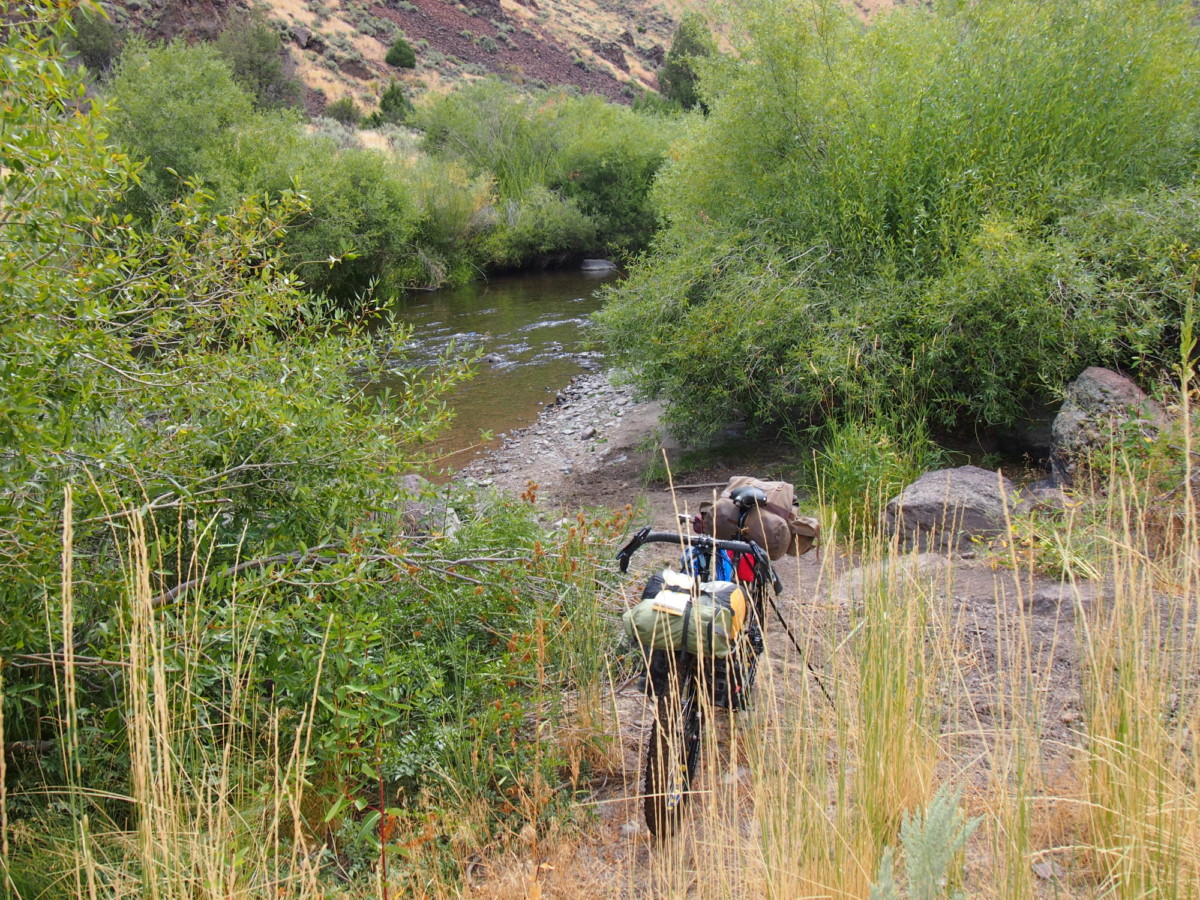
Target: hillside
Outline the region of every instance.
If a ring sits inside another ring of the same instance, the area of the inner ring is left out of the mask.
[[[159,39],[212,40],[232,13],[254,6],[279,26],[290,62],[306,87],[306,106],[316,114],[328,103],[349,95],[366,111],[376,107],[381,87],[393,78],[403,81],[414,96],[463,80],[493,74],[511,82],[533,86],[573,85],[581,91],[627,102],[641,91],[657,89],[657,75],[687,0],[404,0],[264,0],[255,4],[241,0],[170,0],[152,5],[142,0],[120,0],[110,5],[115,21]],[[402,33],[417,49],[417,66],[410,70],[396,70],[383,60],[390,43]],[[858,0],[854,5],[867,19],[892,0]]]

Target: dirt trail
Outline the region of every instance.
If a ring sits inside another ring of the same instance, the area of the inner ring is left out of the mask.
[[[887,578],[890,585],[918,581],[928,590],[953,593],[941,607],[951,610],[955,652],[964,683],[952,708],[943,711],[944,720],[980,737],[962,739],[947,766],[969,786],[985,793],[990,775],[979,763],[989,736],[1009,713],[1000,701],[1009,653],[1020,652],[1035,660],[1031,672],[1043,673],[1039,685],[1042,770],[1051,778],[1068,765],[1081,715],[1073,595],[1052,579],[1028,573],[1017,574],[983,554],[941,555],[926,553],[901,558]],[[503,447],[459,474],[518,494],[533,480],[548,522],[583,508],[600,506],[615,509],[640,502],[641,523],[671,528],[677,510],[690,511],[712,494],[711,488],[681,488],[672,493],[659,484],[644,485],[644,473],[663,446],[660,404],[635,402],[628,389],[614,387],[604,375],[582,375],[532,427],[508,436]],[[648,707],[633,685],[624,685],[608,702],[620,742],[596,770],[591,803],[597,816],[583,839],[559,846],[538,875],[543,897],[658,897],[661,878],[639,800],[643,745],[650,725]],[[849,611],[873,576],[858,560],[819,549],[798,560],[786,557],[776,565],[786,590],[780,602],[784,615],[802,639],[810,662],[828,677],[824,663],[848,629]],[[783,686],[773,702],[786,705],[801,690],[814,688],[803,662],[772,615],[768,625],[768,678]],[[729,759],[729,735],[744,726],[718,713],[718,746],[705,755],[701,775],[717,786],[748,787],[754,775],[736,759]],[[530,875],[527,861],[509,870],[493,869],[475,885],[472,897],[524,897]],[[676,560],[678,553],[657,547],[638,553],[622,596],[613,599],[614,618],[621,605],[632,603],[647,575]],[[763,474],[772,467],[770,460],[733,468],[719,464],[686,477],[688,483],[722,483],[734,474]],[[755,826],[752,806],[746,800],[741,828],[749,833]],[[989,865],[985,857],[967,859],[979,878]],[[1078,586],[1084,605],[1095,600],[1096,586]],[[1010,649],[1010,631],[1015,628],[1023,635],[1020,647]],[[667,440],[668,457],[678,449]],[[759,711],[756,722],[771,716]]]

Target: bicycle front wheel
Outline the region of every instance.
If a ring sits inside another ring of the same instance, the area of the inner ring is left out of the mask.
[[[675,830],[682,816],[693,778],[698,767],[701,741],[700,698],[692,668],[688,665],[686,673],[673,673],[670,689],[656,697],[656,713],[648,741],[645,783],[644,815],[649,830],[657,837],[667,836]]]

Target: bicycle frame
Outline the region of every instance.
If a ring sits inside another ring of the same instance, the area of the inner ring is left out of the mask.
[[[702,696],[712,689],[716,705],[739,709],[753,683],[758,658],[764,650],[761,633],[768,583],[780,594],[783,588],[765,551],[752,541],[721,540],[706,536],[654,530],[648,527],[638,531],[617,556],[621,572],[627,572],[632,554],[647,543],[667,543],[680,546],[684,564],[698,582],[710,579],[716,552],[733,551],[735,572],[737,559],[745,555],[753,560],[754,577],[748,585],[752,605],[741,649],[748,658],[742,661],[736,652],[726,660],[703,660],[685,649],[672,652],[655,650],[647,660],[647,684],[655,698],[655,718],[647,743],[644,814],[651,832],[660,837],[672,832],[678,823],[699,761]],[[654,661],[665,661],[665,671],[654,672]],[[704,561],[696,560],[697,551]]]

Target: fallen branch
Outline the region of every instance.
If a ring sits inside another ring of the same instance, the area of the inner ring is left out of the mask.
[[[292,562],[318,562],[326,564],[336,561],[337,557],[321,557],[319,550],[329,549],[327,544],[309,551],[297,551],[260,558],[243,562],[214,574],[208,574],[182,583],[150,599],[150,608],[156,609],[171,603],[183,593],[193,588],[202,586],[215,578],[229,577],[245,571],[267,568],[276,564]]]
[[[14,668],[31,668],[47,666],[62,666],[66,664],[66,654],[59,652],[50,652],[41,654],[17,654],[9,657],[9,664]],[[124,661],[103,659],[98,657],[80,656],[74,656],[73,665],[80,668],[127,667],[130,664]]]
[[[323,545],[308,551],[295,551],[246,561],[212,574],[208,574],[182,583],[152,598],[149,605],[154,610],[172,603],[188,590],[202,586],[215,579],[229,577],[246,571],[262,569],[275,565],[287,563],[318,565],[328,565],[354,555],[342,550],[331,555],[320,552],[330,549],[331,545]],[[521,558],[501,557],[477,557],[454,560],[444,560],[430,555],[428,559],[435,559],[441,565],[431,565],[424,556],[412,557],[383,552],[362,556],[362,563],[388,563],[398,567],[412,567],[476,585],[483,583],[463,573],[451,571],[454,566],[482,566],[488,564],[513,564],[525,560]]]
[[[57,742],[50,740],[42,740],[36,741],[28,740],[26,741],[19,741],[5,742],[3,746],[4,755],[10,758],[21,754],[34,755],[46,755],[55,749]]]

